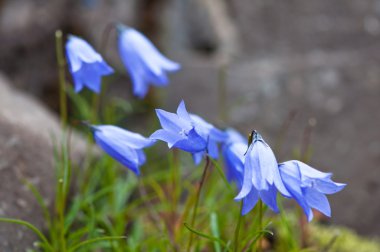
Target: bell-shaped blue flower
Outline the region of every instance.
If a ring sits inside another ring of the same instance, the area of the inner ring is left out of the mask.
[[[162,127],[163,128],[154,132],[150,137],[151,139],[155,139],[164,141],[168,143],[168,147],[170,148],[174,147],[182,150],[187,152],[194,153],[200,152],[206,150],[207,146],[207,142],[199,135],[195,129],[192,121],[189,114],[186,109],[184,101],[182,100],[177,109],[177,113],[171,113],[160,109],[156,109],[156,113]]]
[[[203,151],[193,154],[193,158],[196,165],[200,163],[203,157],[207,152],[212,158],[217,159],[219,155],[218,143],[224,142],[228,137],[226,133],[218,129],[213,125],[209,123],[199,116],[194,114],[190,114],[190,117],[196,131],[207,143],[207,149]]]
[[[291,195],[303,209],[307,217],[308,221],[312,221],[313,215],[312,208],[316,209],[325,215],[331,218],[331,209],[327,198],[324,194],[332,194],[338,192],[344,188],[346,184],[336,183],[331,180],[332,173],[323,173],[299,161],[293,160],[279,164],[279,171],[285,186]]]
[[[68,61],[69,66],[69,70],[73,77],[74,85],[74,89],[76,93],[82,90],[84,86],[85,86],[94,92],[99,93],[101,89],[101,77],[113,73],[114,71],[103,59],[101,55],[94,50],[93,47],[84,40],[76,36],[70,35],[68,40],[66,44],[66,53]]]
[[[100,148],[120,163],[133,171],[137,175],[141,174],[140,173],[139,167],[146,162],[146,157],[142,149],[152,145],[154,141],[141,135],[115,126],[109,125],[99,125],[97,126],[91,126],[93,133],[95,141]]]
[[[248,148],[247,139],[242,136],[239,132],[233,129],[227,129],[226,132],[227,137],[223,145],[222,152],[224,158],[226,173],[227,180],[230,182],[235,182],[240,191],[243,183],[244,166],[245,154]]]
[[[238,143],[232,143],[223,147],[223,151],[222,149],[225,164],[227,181],[231,182],[235,182],[237,186],[237,187],[240,191],[243,184],[244,164],[245,157],[244,154],[245,154],[248,147],[247,145],[248,144],[236,142]]]
[[[245,153],[244,167],[243,184],[239,194],[235,198],[235,200],[245,200],[245,204],[243,204],[242,215],[248,213],[256,204],[259,199],[260,199],[275,212],[279,211],[276,200],[277,190],[281,192],[284,195],[290,197],[289,193],[285,187],[280,176],[276,159],[273,152],[269,146],[255,130],[252,134],[252,142],[248,148],[246,155]]]
[[[181,65],[168,59],[159,52],[149,39],[135,29],[119,24],[117,27],[118,31],[118,43],[119,53],[123,63],[130,75],[133,86],[133,94],[139,98],[144,98],[148,91],[149,85],[162,86],[166,86],[168,82],[167,72],[171,72],[179,70]]]

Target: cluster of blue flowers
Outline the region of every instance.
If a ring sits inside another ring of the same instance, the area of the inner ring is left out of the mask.
[[[242,215],[246,214],[251,211],[260,199],[273,211],[278,212],[277,197],[278,191],[283,197],[295,199],[303,209],[309,221],[313,218],[312,208],[316,209],[327,216],[331,215],[330,205],[325,195],[336,193],[344,188],[346,184],[336,183],[331,180],[332,173],[323,173],[297,160],[288,161],[279,164],[272,150],[257,131],[253,131],[248,142],[239,132],[232,129],[220,130],[197,115],[188,113],[184,101],[181,101],[175,114],[157,108],[156,113],[162,128],[156,131],[148,138],[115,126],[107,125],[91,126],[96,143],[108,154],[139,176],[139,168],[145,163],[146,159],[143,149],[152,145],[158,140],[166,142],[169,148],[176,148],[192,154],[195,164],[199,164],[206,154],[216,160],[219,156],[219,147],[221,147],[225,163],[227,177],[229,181],[234,182],[240,191],[234,200],[243,202]],[[133,85],[133,92],[137,97],[142,98],[147,94],[149,85],[163,86],[168,84],[167,72],[177,71],[180,65],[164,57],[144,35],[134,29],[118,24],[118,45],[121,58],[131,77]],[[75,36],[70,36],[66,45],[66,50],[70,71],[73,77],[76,92],[81,91],[84,86],[99,94],[101,85],[101,76],[113,73],[113,70],[93,48],[84,40]]]
[[[133,88],[133,94],[139,98],[144,98],[148,91],[149,85],[164,86],[168,84],[167,72],[173,72],[180,69],[180,65],[170,60],[161,54],[155,47],[143,34],[132,28],[120,24],[117,25],[118,37],[118,44],[119,54],[123,63],[131,77]],[[101,87],[101,77],[114,73],[114,71],[104,60],[100,54],[96,52],[92,46],[80,37],[70,35],[66,47],[66,53],[69,65],[69,69],[73,77],[76,92],[81,91],[85,86],[94,92],[99,94]]]

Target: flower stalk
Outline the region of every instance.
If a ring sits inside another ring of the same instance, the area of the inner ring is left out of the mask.
[[[208,167],[209,167],[210,159],[208,155],[206,155],[206,162],[201,179],[199,185],[197,189],[195,202],[193,210],[192,218],[190,223],[191,227],[194,227],[195,220],[197,213],[199,202],[201,191],[206,178]],[[193,233],[190,234],[190,236],[187,251],[190,251],[192,244],[193,237]]]
[[[258,205],[259,228],[259,232],[262,232],[263,230],[263,205],[262,200],[259,200]],[[261,235],[260,237],[257,241],[257,251],[260,252],[262,251],[262,247],[261,240],[262,242]]]
[[[241,213],[243,208],[243,201],[241,201],[240,207],[240,211],[238,213],[238,222],[235,230],[234,241],[234,251],[237,252],[239,251],[239,236],[241,224],[243,216]]]
[[[55,33],[56,49],[57,64],[58,70],[59,85],[60,105],[60,111],[61,123],[62,127],[65,127],[67,123],[67,101],[66,94],[65,73],[65,60],[63,50],[63,35],[61,30],[57,30]]]

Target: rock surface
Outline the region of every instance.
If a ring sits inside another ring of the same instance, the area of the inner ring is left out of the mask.
[[[55,179],[53,159],[53,138],[59,139],[61,135],[60,126],[56,117],[39,102],[29,96],[14,90],[4,76],[0,74],[0,175],[0,216],[25,220],[30,222],[42,230],[45,228],[42,210],[31,191],[25,185],[25,180],[36,186],[48,205],[50,206],[53,201],[55,186]],[[32,246],[37,239],[33,232],[19,225],[0,223],[0,251],[9,252],[24,251]],[[73,152],[73,159],[78,160],[80,153],[84,153],[85,144],[76,136],[72,140]]]

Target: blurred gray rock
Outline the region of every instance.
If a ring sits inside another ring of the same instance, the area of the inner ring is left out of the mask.
[[[43,230],[45,229],[42,210],[34,196],[25,185],[25,180],[36,186],[50,207],[53,201],[55,186],[55,178],[53,160],[53,137],[58,142],[62,135],[57,118],[38,101],[13,89],[3,75],[0,75],[0,200],[0,216],[25,220]],[[24,251],[32,246],[37,239],[33,232],[21,226],[13,224],[7,224],[0,222],[0,250],[5,252]],[[72,159],[78,161],[85,148],[85,143],[75,133],[72,138]]]
[[[136,0],[113,0],[109,1],[93,0],[82,0],[78,1],[66,0],[43,1],[39,0],[2,0],[0,4],[0,70],[6,74],[12,81],[12,85],[24,90],[37,97],[54,110],[58,111],[58,91],[55,43],[55,31],[60,28],[65,34],[70,33],[81,36],[89,41],[99,51],[103,38],[103,32],[106,26],[113,22],[122,22],[136,26],[135,7]],[[107,51],[106,57],[116,58],[115,41],[111,39],[107,46],[114,49]],[[111,35],[115,37],[114,31]]]

